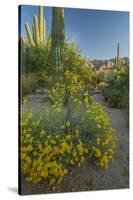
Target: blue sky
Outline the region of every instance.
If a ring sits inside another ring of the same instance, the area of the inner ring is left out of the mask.
[[[129,56],[129,13],[120,11],[111,11],[93,10],[85,9],[65,8],[65,29],[68,42],[69,41],[75,41],[81,50],[81,53],[85,56],[91,59],[107,59],[115,57],[117,44],[119,41],[120,45],[120,51],[121,57],[125,56]],[[25,5],[27,6],[22,6],[21,15],[21,35],[26,36],[24,25],[27,21],[31,27],[33,20],[33,15],[38,15],[38,6],[29,6]],[[49,35],[51,30],[51,7],[44,7],[44,15],[46,19],[47,27],[47,35]]]

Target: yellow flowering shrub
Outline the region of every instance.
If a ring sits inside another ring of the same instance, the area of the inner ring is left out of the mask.
[[[112,127],[109,117],[105,111],[102,105],[94,100],[94,98],[88,94],[84,87],[84,84],[75,78],[73,80],[71,76],[71,82],[67,82],[67,85],[64,84],[64,90],[66,89],[68,96],[68,104],[67,102],[69,116],[71,119],[71,124],[74,130],[79,130],[83,141],[86,144],[89,151],[89,157],[96,165],[106,169],[108,168],[109,161],[112,160],[116,151],[116,143],[117,139],[115,135],[115,131]],[[55,88],[55,93],[59,93],[61,94],[59,87],[58,88],[58,92]],[[66,72],[66,76],[68,76],[71,74],[68,72]],[[60,128],[65,129],[65,125]],[[57,102],[57,98],[55,101]]]
[[[56,108],[60,108],[66,104],[70,104],[74,102],[81,104],[82,104],[82,101],[81,101],[84,90],[84,85],[83,81],[82,81],[75,76],[72,72],[66,71],[64,75],[65,77],[65,82],[63,83],[55,83],[53,87],[49,91],[49,97],[53,105],[53,108],[58,109]]]
[[[76,78],[69,83],[66,84],[56,83],[49,92],[49,97],[51,101],[52,105],[48,106],[43,113],[38,116],[29,111],[22,113],[21,128],[21,170],[27,181],[37,184],[43,180],[48,181],[50,185],[60,184],[62,181],[64,176],[69,173],[70,167],[76,165],[79,167],[87,158],[97,166],[107,169],[110,161],[114,158],[116,147],[116,139],[115,132],[111,125],[110,119],[101,104],[97,103],[86,91],[82,82],[77,82]]]
[[[89,117],[93,119],[94,123],[96,124],[97,134],[95,134],[94,141],[94,142],[90,144],[89,151],[90,153],[89,158],[93,159],[96,165],[102,167],[106,169],[108,168],[109,161],[113,159],[116,151],[116,145],[117,139],[115,134],[115,130],[112,128],[111,123],[109,117],[101,104],[97,102],[91,97],[91,103],[86,105],[86,112],[88,113]]]
[[[39,183],[40,181],[44,180],[48,181],[50,185],[57,184],[61,183],[63,178],[69,171],[70,165],[75,165],[79,166],[85,161],[85,156],[88,152],[86,148],[82,142],[79,134],[77,135],[72,131],[71,133],[69,130],[72,124],[67,120],[65,124],[60,124],[60,127],[58,131],[62,131],[58,134],[54,135],[47,131],[43,128],[42,130],[43,125],[43,121],[39,120],[34,120],[34,115],[30,112],[22,118],[21,127],[21,170],[24,175],[25,173],[26,180],[35,184]],[[64,132],[64,130],[68,131],[70,132]]]

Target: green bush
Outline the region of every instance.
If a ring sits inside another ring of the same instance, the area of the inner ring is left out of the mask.
[[[102,89],[106,88],[108,85],[106,82],[102,81],[101,82],[97,84],[97,88]]]
[[[114,71],[114,75],[113,72],[106,77],[106,81],[108,84],[108,86],[107,87],[103,89],[103,94],[105,98],[109,103],[109,104],[111,107],[120,108],[128,109],[129,105],[129,67],[127,66],[123,66],[120,71]]]
[[[30,47],[27,45],[29,44],[21,45],[21,52],[25,55],[22,55],[22,64],[24,64],[20,67],[22,68],[22,72],[27,74],[30,73],[36,73],[38,81],[40,87],[47,87],[49,84],[51,78],[50,49],[51,43],[51,39],[49,38],[45,46],[37,47]],[[74,43],[70,43],[65,45],[64,58],[64,72],[68,71],[75,74],[76,75],[80,78],[80,80],[84,81],[85,85],[87,86],[92,84],[94,77],[94,71],[87,65],[86,60],[81,54],[80,50],[79,49]],[[48,80],[48,85],[47,83]]]
[[[22,43],[20,39],[21,44],[21,48],[20,50],[22,62],[21,63],[21,68],[22,72],[27,74],[30,73],[38,73],[38,71],[40,76],[44,71],[48,76],[50,73],[50,51],[51,39],[49,38],[44,46],[34,47],[29,46],[29,43],[25,42],[26,43]]]
[[[69,71],[71,73],[75,74],[75,76],[77,76],[86,86],[92,84],[94,76],[94,72],[92,70],[87,64],[87,63],[86,59],[82,56],[80,50],[75,44],[76,43],[70,43],[68,46],[68,43],[65,47],[64,58],[65,56],[64,63],[65,72]]]
[[[48,43],[44,46],[40,47],[36,47],[32,48],[32,63],[33,67],[32,68],[32,72],[38,73],[39,72],[40,74],[45,72],[48,75],[50,75],[50,41],[48,41]]]
[[[27,75],[25,74],[22,75],[21,80],[21,91],[22,97],[28,94],[29,94],[33,93],[38,86],[38,82],[36,74],[32,74],[34,73],[30,74]]]

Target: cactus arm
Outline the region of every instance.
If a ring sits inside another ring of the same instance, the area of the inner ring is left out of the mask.
[[[30,44],[30,45],[35,47],[36,46],[44,45],[45,42],[46,44],[46,21],[44,17],[43,10],[43,6],[39,6],[39,14],[38,18],[35,14],[33,17],[32,33],[31,34],[30,28],[28,23],[25,24],[25,27],[27,35],[28,40]],[[39,16],[39,21],[38,19]]]
[[[39,29],[38,24],[38,18],[35,14],[34,16],[34,21],[35,35],[35,44],[38,45],[40,44]]]
[[[117,59],[115,55],[115,67],[117,67]]]
[[[43,35],[44,31],[44,27],[43,14],[43,6],[39,6],[39,27],[40,39],[40,43],[43,44],[44,40],[43,42],[44,36]]]
[[[35,42],[35,32],[34,25],[32,25],[32,33],[33,39]]]
[[[44,24],[43,27],[43,40],[45,44],[46,42],[46,21],[44,17],[43,24]]]
[[[120,46],[118,42],[117,51],[117,67],[119,67],[120,61],[120,54],[119,56],[120,52]]]
[[[25,28],[29,42],[31,46],[35,47],[35,44],[31,33],[30,28],[28,23],[25,23]]]

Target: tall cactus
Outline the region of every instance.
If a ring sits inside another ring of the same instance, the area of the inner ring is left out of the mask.
[[[30,44],[30,45],[34,47],[35,45],[32,34],[30,30],[30,28],[28,24],[29,23],[25,23],[25,27],[28,39],[28,40]]]
[[[64,8],[52,8],[52,22],[51,39],[51,56],[52,74],[55,81],[59,81],[63,79],[63,75],[64,71],[63,67],[64,63],[64,46],[65,38],[64,21]]]
[[[43,40],[45,44],[46,38],[46,21],[44,17],[43,22]]]
[[[123,60],[124,59],[120,58],[120,45],[118,42],[117,51],[117,56],[115,58],[115,65],[117,69],[117,71],[120,71],[123,65]]]
[[[35,44],[38,46],[40,43],[39,31],[38,22],[38,18],[35,14],[34,16],[34,22],[35,36]]]
[[[120,63],[120,46],[118,42],[117,51],[116,63],[116,67],[119,67]]]
[[[44,33],[44,27],[43,14],[43,7],[41,6],[39,6],[39,25],[40,39],[40,43],[44,43],[43,42],[44,37],[43,39],[44,35],[43,37]]]
[[[29,43],[32,47],[38,46],[42,45],[40,46],[44,45],[44,44],[46,41],[46,21],[44,17],[43,8],[43,6],[39,6],[39,21],[38,18],[35,14],[33,18],[32,32],[31,34],[30,28],[28,23],[25,23],[25,28],[27,35]]]

